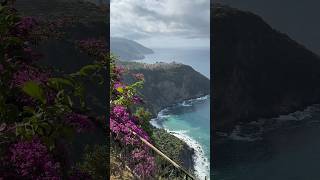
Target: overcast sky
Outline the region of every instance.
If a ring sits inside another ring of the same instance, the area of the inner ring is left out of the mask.
[[[192,46],[190,47],[202,46],[209,47],[210,39],[210,0],[111,0],[111,37],[123,37],[137,41],[149,47],[171,47]]]

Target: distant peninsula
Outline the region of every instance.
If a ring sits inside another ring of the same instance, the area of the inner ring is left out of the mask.
[[[146,47],[132,40],[127,39],[123,38],[115,37],[111,37],[110,42],[111,46],[111,50],[120,60],[125,61],[136,60],[140,60],[145,58],[145,55],[154,53],[152,49]]]

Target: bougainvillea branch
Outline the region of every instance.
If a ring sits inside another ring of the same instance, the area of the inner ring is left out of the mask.
[[[130,110],[130,106],[137,106],[143,102],[139,96],[136,88],[141,86],[143,84],[144,78],[142,74],[138,74],[134,75],[137,80],[137,82],[130,85],[127,85],[123,83],[121,78],[124,71],[125,71],[123,67],[117,66],[114,59],[110,59],[110,68],[111,66],[110,75],[111,79],[110,84],[111,97],[110,98],[110,129],[112,133],[112,137],[117,141],[127,146],[131,146],[131,152],[130,156],[129,165],[135,174],[139,175],[141,179],[146,179],[150,178],[154,175],[155,171],[155,158],[151,153],[149,147],[142,143],[138,136],[143,138],[148,141],[151,141],[150,137],[142,127],[139,120]]]

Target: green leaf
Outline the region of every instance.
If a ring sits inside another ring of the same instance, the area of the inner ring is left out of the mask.
[[[70,96],[65,96],[67,97],[67,101],[70,107],[74,106],[73,105],[73,102]]]
[[[94,73],[95,72],[99,71],[101,68],[101,66],[99,65],[89,65],[82,67],[79,72],[79,74],[83,76],[87,76]]]
[[[4,11],[5,7],[1,5],[0,6],[0,13],[2,13]]]
[[[118,92],[123,93],[124,91],[125,90],[121,87],[118,87],[117,90]]]
[[[44,104],[46,103],[46,99],[44,93],[44,91],[39,84],[33,81],[28,81],[30,82],[26,82],[23,86],[22,89],[25,93],[34,98],[40,101]]]
[[[28,113],[35,114],[35,112],[34,108],[28,106],[24,106],[23,109],[24,111]]]
[[[72,87],[74,86],[72,82],[73,81],[67,80],[69,79],[59,78],[50,78],[48,82],[49,86],[58,90],[61,90],[64,86],[68,86]]]

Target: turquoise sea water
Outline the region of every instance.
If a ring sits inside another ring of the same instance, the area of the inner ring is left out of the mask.
[[[163,110],[159,113],[157,118],[152,120],[151,124],[158,128],[163,128],[172,134],[186,142],[187,144],[195,150],[195,156],[193,157],[195,165],[195,173],[199,179],[206,179],[203,177],[207,176],[207,180],[210,172],[210,96],[206,96],[196,99],[190,100],[174,105]]]

